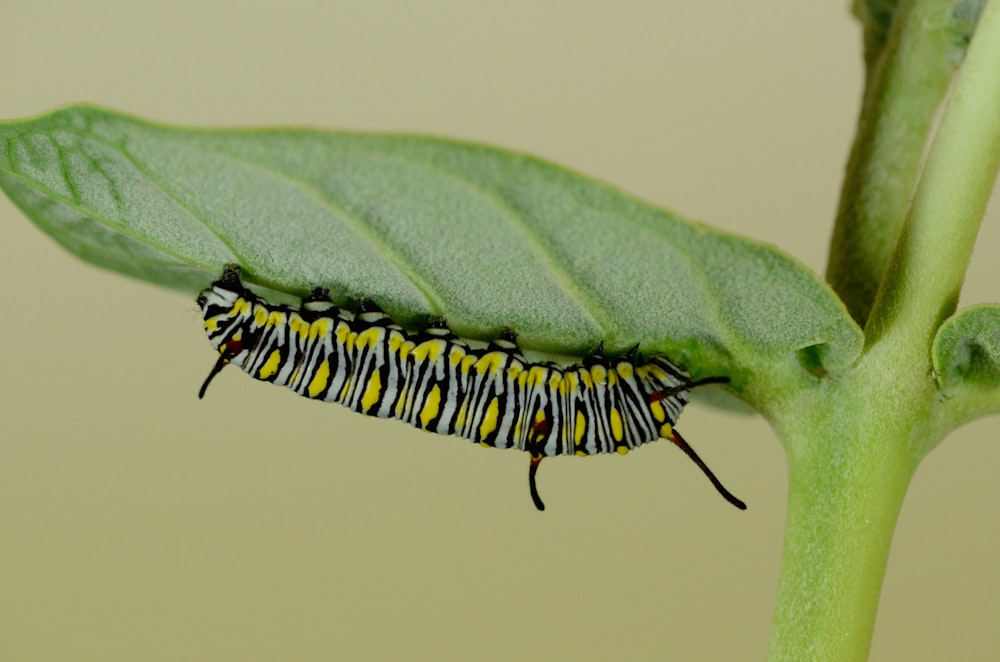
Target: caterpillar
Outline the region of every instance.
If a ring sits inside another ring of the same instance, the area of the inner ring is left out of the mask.
[[[230,362],[256,379],[288,387],[301,396],[340,404],[365,415],[397,419],[426,431],[458,436],[490,447],[518,449],[529,452],[529,491],[536,509],[545,510],[537,489],[536,474],[542,458],[564,454],[623,453],[663,437],[675,444],[695,463],[724,498],[742,511],[747,505],[727,490],[673,426],[687,401],[688,390],[702,385],[729,382],[726,376],[696,380],[662,354],[643,361],[636,346],[622,357],[605,358],[602,343],[581,364],[563,367],[551,362],[528,362],[518,348],[514,331],[507,329],[484,349],[473,349],[450,330],[442,318],[430,318],[425,330],[414,332],[402,328],[370,300],[362,300],[354,313],[335,307],[326,288],[315,288],[298,309],[264,302],[241,283],[239,266],[227,265],[219,279],[197,296],[207,335],[219,358],[198,392],[202,399],[212,379]]]

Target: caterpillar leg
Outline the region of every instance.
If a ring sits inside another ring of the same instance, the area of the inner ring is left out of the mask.
[[[682,437],[676,429],[672,429],[669,440],[677,446],[700,468],[720,494],[729,502],[740,510],[746,510],[746,504],[727,490],[708,467]]]
[[[538,467],[542,460],[543,456],[532,453],[529,468],[529,485],[531,497],[536,508],[540,511],[544,511],[545,507],[538,493],[536,482],[536,475]]]

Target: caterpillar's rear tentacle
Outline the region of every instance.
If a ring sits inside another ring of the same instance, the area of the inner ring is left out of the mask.
[[[209,385],[214,378],[229,362],[229,358],[224,354],[221,353],[217,361],[214,365],[209,374],[203,383],[198,393],[198,398],[203,399]]]
[[[540,511],[545,511],[545,506],[538,493],[536,481],[536,476],[538,468],[544,456],[532,454],[529,466],[529,487],[532,500],[536,508]]]

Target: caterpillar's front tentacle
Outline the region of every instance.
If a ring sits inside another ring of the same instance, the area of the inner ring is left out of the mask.
[[[683,438],[676,429],[673,429],[671,437],[669,439],[685,453],[702,471],[721,495],[729,502],[737,508],[741,510],[746,510],[746,504],[726,489],[704,462]]]

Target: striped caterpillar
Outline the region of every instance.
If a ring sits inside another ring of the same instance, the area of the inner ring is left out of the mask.
[[[441,318],[432,318],[423,331],[411,332],[398,325],[369,300],[362,301],[356,314],[335,307],[325,288],[315,288],[298,309],[267,303],[242,285],[238,266],[228,265],[218,280],[198,296],[207,335],[219,358],[198,393],[203,397],[211,380],[230,362],[257,379],[285,386],[304,397],[338,403],[365,415],[398,419],[423,430],[462,437],[491,447],[520,449],[530,453],[529,490],[536,508],[545,510],[536,486],[536,472],[543,457],[567,454],[623,453],[659,438],[667,438],[691,458],[725,499],[741,510],[747,506],[727,490],[673,426],[687,401],[688,391],[699,385],[729,382],[727,377],[710,377],[696,381],[662,354],[642,362],[635,347],[623,357],[605,358],[602,345],[581,364],[564,367],[548,362],[528,363],[519,350],[514,332],[508,329],[485,349],[473,349],[451,332]]]

